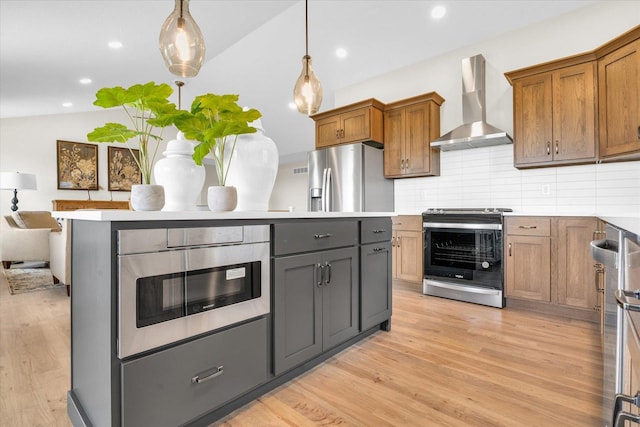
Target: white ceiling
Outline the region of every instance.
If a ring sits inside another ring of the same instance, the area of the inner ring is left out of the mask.
[[[159,28],[173,8],[174,0],[0,0],[0,114],[1,118],[100,110],[92,105],[95,93],[101,87],[124,86],[151,81],[172,83],[177,79],[166,70],[158,48]],[[323,110],[332,109],[335,90],[366,79],[583,7],[595,0],[480,1],[326,0],[309,0],[309,52],[324,90]],[[190,10],[206,39],[206,63],[198,76],[188,81],[182,92],[183,108],[187,108],[195,95],[208,92],[240,94],[240,103],[261,110],[266,133],[277,143],[281,156],[292,156],[313,149],[313,120],[288,108],[294,84],[301,70],[301,58],[304,53],[304,0],[191,0]],[[428,14],[435,4],[446,5],[447,13],[441,21],[433,21]],[[345,47],[349,53],[347,59],[338,59],[334,54],[336,47]],[[116,51],[107,47],[107,41],[121,40],[125,47]],[[77,81],[85,76],[94,81],[85,87]],[[63,107],[62,102],[73,102],[73,107]]]

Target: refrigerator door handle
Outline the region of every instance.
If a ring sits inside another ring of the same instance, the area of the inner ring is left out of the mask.
[[[327,179],[328,169],[324,167],[323,172],[322,187],[321,204],[320,211],[326,211],[327,188]]]
[[[326,171],[327,172],[326,177],[325,188],[323,192],[326,196],[324,203],[325,203],[324,212],[330,212],[332,207],[331,202],[333,197],[332,190],[332,172],[331,168],[327,168]]]

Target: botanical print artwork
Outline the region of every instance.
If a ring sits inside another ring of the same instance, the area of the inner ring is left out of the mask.
[[[98,190],[98,154],[97,145],[72,142],[57,140],[57,155],[58,189],[91,190]]]
[[[135,184],[141,184],[141,174],[138,166],[133,156],[139,156],[138,150],[130,150],[127,148],[120,148],[109,146],[108,149],[108,191],[131,191],[131,186]]]

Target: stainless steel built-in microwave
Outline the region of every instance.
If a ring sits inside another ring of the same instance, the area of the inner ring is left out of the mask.
[[[270,311],[269,279],[269,226],[238,226],[234,227],[222,227],[128,230],[119,230],[118,283],[118,357],[123,358],[265,314]]]

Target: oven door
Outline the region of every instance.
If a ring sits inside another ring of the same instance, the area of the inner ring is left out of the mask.
[[[189,249],[119,256],[118,357],[123,358],[158,347],[176,342],[226,326],[266,314],[270,311],[269,274],[269,243],[253,243],[248,244]]]
[[[503,289],[502,268],[502,224],[437,223],[431,222],[424,222],[424,273],[425,279],[444,280],[448,282],[498,289]]]

